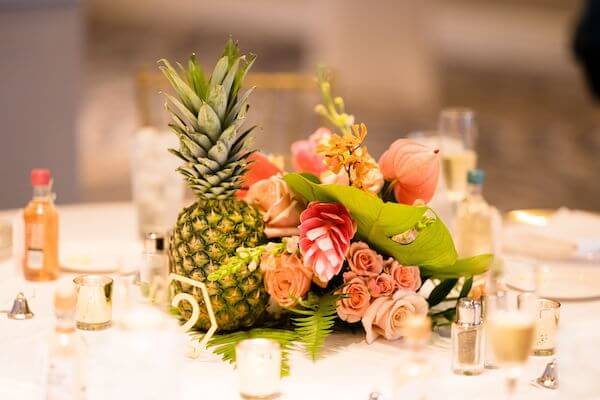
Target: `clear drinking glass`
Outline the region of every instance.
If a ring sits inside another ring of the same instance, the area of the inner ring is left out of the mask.
[[[438,124],[438,130],[440,138],[440,147],[442,158],[442,167],[449,198],[453,201],[460,201],[466,195],[467,181],[467,172],[476,167],[477,159],[477,155],[475,151],[475,144],[477,136],[477,125],[475,113],[473,110],[466,108],[449,108],[441,111]]]
[[[166,150],[170,148],[178,148],[178,138],[173,134],[149,127],[145,127],[136,132],[133,138],[131,150],[131,172],[132,194],[137,213],[138,226],[140,237],[152,232],[166,233],[175,223],[177,216],[183,205],[185,192],[184,181],[176,169],[179,165],[179,160]]]
[[[486,309],[487,315],[487,325],[486,333],[497,364],[504,369],[506,376],[506,383],[508,398],[512,398],[516,390],[518,381],[531,353],[535,338],[537,299],[533,293],[528,293],[517,303],[507,295],[490,297],[487,301]]]
[[[536,301],[536,325],[535,340],[533,348],[533,354],[537,356],[549,356],[554,355],[556,346],[557,338],[558,325],[560,317],[560,303],[556,301],[542,298],[530,299],[531,293],[523,293],[518,296],[519,303],[526,301]]]

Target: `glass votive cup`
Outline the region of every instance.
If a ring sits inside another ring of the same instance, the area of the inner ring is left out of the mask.
[[[238,343],[236,347],[236,362],[239,380],[239,387],[240,395],[246,399],[269,399],[278,396],[281,374],[281,349],[279,343],[273,340],[257,338],[255,339],[247,339]]]
[[[78,329],[94,331],[109,328],[112,323],[112,303],[113,279],[109,277],[100,275],[82,275],[72,279],[76,286],[77,299],[76,303],[75,316],[76,324]]]
[[[535,340],[533,348],[533,354],[537,356],[552,356],[555,352],[557,337],[558,325],[560,317],[560,308],[561,304],[557,301],[543,298],[538,298],[536,301],[536,319]],[[519,303],[523,302],[527,293],[525,293],[518,296]],[[529,296],[526,301],[531,301]]]

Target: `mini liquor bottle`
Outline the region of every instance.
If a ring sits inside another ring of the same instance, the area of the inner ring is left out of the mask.
[[[484,171],[480,169],[473,169],[468,172],[467,180],[468,184],[466,198],[459,204],[454,225],[456,233],[456,244],[458,253],[462,257],[469,257],[486,253],[497,254],[499,245],[498,241],[499,237],[501,219],[498,210],[494,207],[489,205],[483,197],[482,193],[482,189],[485,176]]]
[[[452,353],[452,368],[455,373],[465,375],[478,375],[484,370],[484,338],[481,301],[464,298],[459,300],[457,307],[457,320],[452,324],[451,331]]]
[[[70,285],[59,287],[55,294],[54,303],[56,318],[56,326],[55,331],[51,338],[48,353],[45,387],[46,391],[46,400],[81,400],[85,399],[84,370],[84,363],[85,347],[77,332],[74,318],[76,302],[76,295],[74,290]]]
[[[33,198],[24,210],[25,252],[23,256],[23,269],[25,279],[35,281],[45,281],[57,279],[59,273],[58,248],[58,213],[54,204],[54,195],[52,191],[52,183],[50,171],[46,169],[34,169],[31,173],[31,183],[33,187]]]
[[[169,261],[165,248],[166,241],[163,235],[156,233],[150,233],[145,236],[144,245],[144,251],[141,264],[136,279],[136,283],[139,283],[143,294],[147,297],[150,302],[162,306],[166,304],[168,288],[167,282],[169,273]]]
[[[427,357],[426,348],[429,342],[431,331],[431,322],[430,318],[420,315],[415,315],[406,320],[404,327],[405,342],[410,352],[408,359],[400,364],[393,372],[394,400],[414,399],[423,400],[429,399],[428,392],[430,387],[429,382],[432,378],[434,374],[433,367]]]

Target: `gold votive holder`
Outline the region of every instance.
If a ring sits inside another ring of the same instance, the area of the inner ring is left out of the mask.
[[[536,324],[535,341],[533,347],[533,354],[537,356],[549,356],[554,355],[556,346],[558,326],[560,317],[560,308],[561,304],[557,301],[543,298],[538,298],[536,301]],[[521,294],[518,298],[519,302],[522,302],[525,294]]]
[[[257,338],[240,341],[236,347],[236,362],[239,380],[239,387],[240,395],[245,399],[270,399],[274,398],[278,395],[281,375],[281,349],[279,343],[273,340]]]
[[[112,324],[112,303],[113,279],[109,277],[100,275],[82,275],[72,279],[76,287],[77,298],[75,312],[75,317],[77,328],[82,330],[95,331],[109,328]]]

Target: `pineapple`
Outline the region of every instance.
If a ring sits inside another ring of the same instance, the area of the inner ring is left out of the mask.
[[[169,253],[172,272],[204,282],[208,288],[219,331],[229,331],[252,326],[265,310],[268,296],[264,289],[262,273],[257,269],[251,271],[246,268],[231,273],[217,281],[210,281],[207,276],[218,269],[239,246],[252,247],[264,242],[263,221],[258,211],[234,197],[236,190],[240,188],[242,176],[248,168],[247,157],[252,153],[245,145],[252,128],[241,130],[248,107],[247,100],[251,90],[239,95],[241,83],[254,60],[254,55],[240,55],[237,45],[229,38],[222,57],[218,61],[208,80],[194,55],[190,58],[187,71],[180,65],[181,75],[165,60],[161,60],[160,68],[174,89],[176,96],[167,95],[167,107],[172,119],[171,128],[180,139],[180,148],[169,150],[184,162],[177,170],[185,177],[188,185],[197,196],[197,201],[180,212],[172,233]],[[201,315],[195,327],[206,331],[210,324],[201,292],[196,288],[177,282],[174,290],[190,293],[197,299],[201,307]],[[191,313],[191,307],[183,301],[179,311],[187,319]]]

